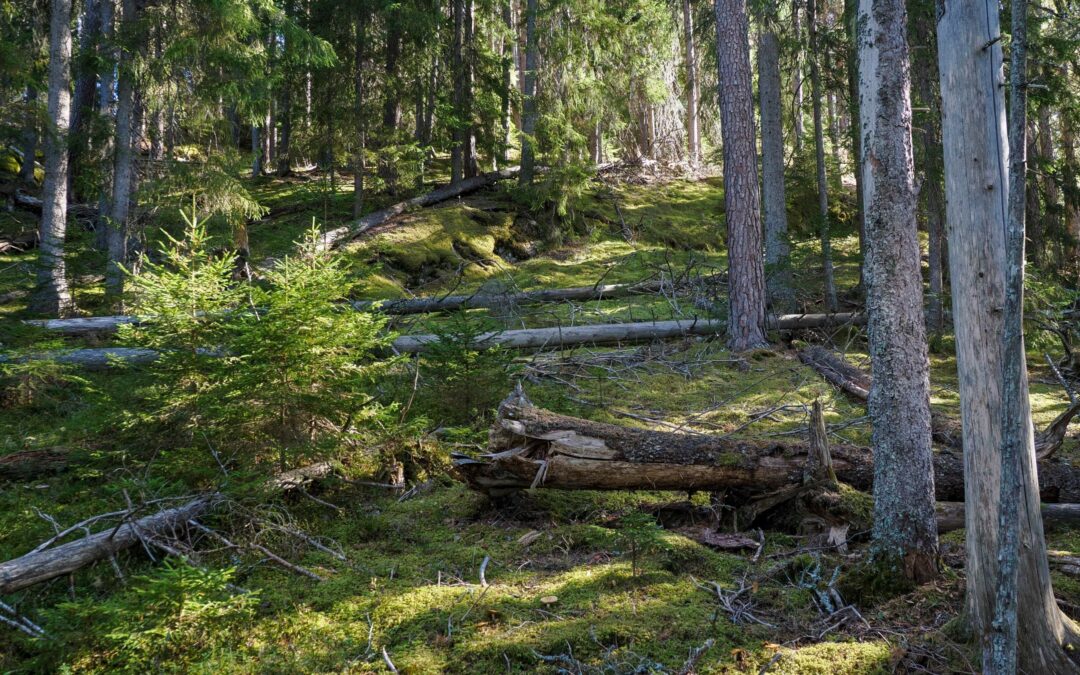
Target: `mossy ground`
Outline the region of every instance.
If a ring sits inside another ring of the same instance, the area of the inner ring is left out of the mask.
[[[800,542],[790,535],[768,532],[761,558],[713,551],[677,532],[665,530],[635,577],[616,520],[637,508],[687,498],[687,494],[535,491],[509,504],[494,504],[443,476],[430,491],[403,502],[385,491],[330,482],[318,497],[342,508],[338,512],[299,497],[282,504],[306,532],[341,544],[347,564],[309,547],[280,544],[289,558],[327,577],[319,583],[226,551],[206,554],[206,565],[238,568],[233,582],[253,593],[248,613],[226,613],[206,633],[174,631],[150,638],[149,660],[134,662],[117,639],[151,618],[137,576],[161,573],[139,552],[117,558],[124,580],[106,563],[5,598],[57,637],[37,642],[0,628],[0,671],[106,672],[123,668],[191,672],[385,672],[382,648],[402,672],[556,672],[561,655],[610,672],[679,670],[691,649],[715,641],[696,666],[701,673],[755,672],[771,661],[770,673],[889,673],[908,648],[928,649],[958,669],[971,652],[904,622],[913,602],[932,607],[944,618],[955,616],[962,579],[953,571],[938,585],[864,611],[867,621],[888,631],[866,631],[853,621],[830,632],[814,602],[807,569],[825,577],[846,559],[835,555],[790,557]],[[580,224],[556,247],[539,241],[507,195],[494,191],[406,216],[347,247],[368,298],[390,298],[412,293],[578,286],[725,269],[721,184],[712,180],[598,188],[578,209]],[[658,346],[578,350],[519,358],[532,400],[553,410],[620,424],[784,440],[804,432],[809,403],[820,398],[836,440],[869,443],[865,409],[824,382],[783,347],[734,358],[718,341],[694,340]],[[152,427],[143,420],[147,379],[137,370],[92,374],[37,407],[0,408],[0,454],[60,447],[71,453],[68,473],[0,484],[0,559],[22,554],[53,533],[41,512],[64,524],[123,506],[127,489],[133,498],[186,492],[159,462],[148,487],[146,465],[154,455]],[[253,262],[283,255],[312,219],[331,227],[347,220],[352,200],[346,181],[262,179],[252,189],[271,212],[299,205],[303,208],[253,224],[250,233]],[[724,313],[722,297],[710,308],[655,298],[631,298],[488,314],[512,327]],[[5,316],[3,347],[58,345],[63,341],[18,329],[12,319],[23,317],[36,254],[0,257],[0,294],[11,295],[0,307]],[[100,258],[89,233],[73,227],[69,258],[80,308],[101,310]],[[794,245],[800,303],[810,311],[821,306],[819,247],[811,237]],[[698,581],[734,590],[745,578],[762,579],[749,594],[758,615],[774,627],[732,620]],[[933,406],[943,414],[958,415],[955,363],[946,340],[932,357]],[[1032,406],[1037,425],[1045,425],[1068,401],[1032,354]],[[858,282],[857,236],[839,227],[834,239],[838,286],[849,289]],[[865,359],[865,343],[856,330],[828,334],[855,359]],[[86,603],[137,608],[101,621],[87,621]],[[1056,591],[1067,603],[1080,606],[1080,584],[1055,574]],[[33,227],[32,216],[0,212],[0,233]],[[1051,548],[1080,551],[1075,531],[1050,530]],[[621,233],[613,201],[636,234],[628,241]],[[371,463],[358,456],[348,469],[361,478]],[[479,586],[478,569],[486,556],[488,588]],[[483,442],[482,427],[457,437]],[[376,194],[369,210],[391,201]],[[955,532],[945,542],[954,548],[963,535]],[[229,531],[228,519],[209,523]],[[1062,454],[1076,454],[1072,438]]]

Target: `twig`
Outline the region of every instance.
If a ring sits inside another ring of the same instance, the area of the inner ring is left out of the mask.
[[[389,670],[393,673],[397,673],[399,672],[397,668],[392,661],[387,651],[385,646],[383,646],[381,652],[383,659]]]
[[[1074,391],[1062,374],[1048,353],[1044,353],[1045,358],[1052,371],[1070,399],[1070,404],[1077,404],[1077,397]]]
[[[482,587],[487,588],[489,584],[486,579],[485,574],[486,568],[490,561],[490,556],[485,556],[480,566],[479,571],[479,576]]]
[[[712,648],[715,643],[715,639],[709,638],[701,646],[691,649],[688,657],[676,675],[688,675],[693,672],[694,667],[700,659],[708,650]]]

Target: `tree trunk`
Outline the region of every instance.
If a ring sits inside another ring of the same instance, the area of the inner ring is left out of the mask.
[[[685,53],[685,63],[687,82],[686,100],[688,160],[692,168],[697,168],[701,157],[698,105],[699,93],[696,50],[694,42],[694,35],[693,16],[691,0],[682,0],[683,34]]]
[[[76,72],[71,123],[69,157],[69,190],[74,196],[77,176],[81,168],[81,158],[89,148],[89,138],[87,132],[87,121],[93,113],[97,80],[97,70],[94,57],[101,38],[101,9],[99,0],[86,0],[83,5],[82,15],[79,24],[79,57],[75,65]]]
[[[875,463],[873,536],[875,549],[886,557],[901,560],[905,576],[920,583],[936,576],[938,554],[931,440],[929,368],[923,312],[920,249],[917,232],[911,124],[909,64],[904,0],[860,0],[857,19],[859,63],[865,242],[864,274],[870,350],[874,377],[867,402],[871,419]]]
[[[537,118],[536,91],[537,72],[539,53],[537,39],[536,24],[539,0],[526,0],[526,12],[525,31],[526,35],[525,66],[523,81],[523,108],[521,134],[521,157],[519,182],[523,185],[531,185],[534,179],[535,161],[533,142]]]
[[[27,86],[24,99],[27,113],[25,125],[23,129],[21,149],[23,156],[20,166],[19,180],[28,186],[36,185],[35,173],[38,138],[37,117],[36,113],[38,94],[37,89],[32,86]]]
[[[354,159],[354,192],[352,213],[354,219],[359,219],[363,212],[365,193],[365,188],[364,184],[366,167],[365,155],[366,151],[366,120],[364,116],[364,101],[366,92],[364,67],[366,43],[366,14],[362,11],[355,22],[354,65],[354,93],[355,97],[354,106],[356,142],[357,148]]]
[[[848,105],[847,112],[854,123],[847,125],[852,151],[853,174],[855,182],[856,210],[856,221],[858,225],[859,249],[859,287],[864,287],[865,235],[864,229],[865,219],[865,203],[863,181],[862,152],[862,140],[860,132],[858,51],[854,47],[847,50],[847,64]],[[856,43],[856,24],[858,0],[844,0],[845,28],[852,45]]]
[[[745,0],[715,0],[718,45],[719,95],[722,134],[725,210],[729,264],[729,294],[728,345],[734,352],[752,349],[766,344],[765,327],[766,294],[762,250],[762,233],[756,152],[751,71],[749,53],[748,19]]]
[[[465,178],[466,149],[464,121],[466,102],[466,61],[464,53],[466,49],[465,26],[466,0],[454,0],[452,9],[454,26],[451,51],[451,65],[453,76],[453,87],[452,100],[456,119],[452,130],[451,167],[451,184],[461,181]]]
[[[792,10],[791,15],[792,19],[794,40],[793,64],[791,81],[792,93],[792,120],[795,152],[800,154],[802,147],[802,138],[804,134],[803,114],[804,82],[801,56],[802,52],[801,23],[799,17],[800,3],[796,0],[792,4]]]
[[[464,142],[464,178],[471,178],[479,175],[479,167],[476,152],[476,128],[474,116],[474,92],[473,88],[477,57],[476,43],[474,27],[475,21],[475,6],[473,0],[465,0],[465,29],[464,106],[463,110],[465,125],[463,138]]]
[[[760,36],[758,51],[759,81],[759,99],[761,122],[762,183],[765,237],[765,270],[770,310],[776,312],[789,312],[795,310],[795,298],[792,281],[784,180],[784,149],[780,94],[779,41],[775,32],[769,27]]]
[[[385,94],[382,124],[383,128],[383,151],[380,156],[379,171],[390,194],[396,194],[398,173],[397,168],[387,151],[397,144],[397,135],[400,124],[401,112],[401,95],[399,77],[399,65],[402,37],[401,27],[398,25],[399,17],[393,16],[388,19],[385,52]]]
[[[45,178],[42,192],[43,210],[39,226],[40,247],[36,289],[31,304],[33,311],[44,313],[65,315],[74,309],[66,275],[64,256],[67,212],[68,160],[67,142],[71,108],[70,82],[71,78],[70,68],[72,45],[71,26],[72,0],[51,0],[49,55],[48,131],[45,135]]]
[[[1061,227],[1060,193],[1052,169],[1055,165],[1054,148],[1050,108],[1044,102],[1038,109],[1038,150],[1040,183],[1044,201],[1044,229],[1049,233],[1055,250],[1062,251],[1062,242],[1068,237]],[[1059,256],[1055,262],[1060,266],[1063,257]]]
[[[997,8],[976,0],[958,0],[944,4],[937,24],[943,119],[943,147],[949,243],[949,264],[960,388],[966,484],[967,618],[975,635],[986,636],[991,630],[998,577],[998,508],[1001,495],[1002,402],[1004,353],[1002,339],[1004,324],[1001,308],[1005,306],[1005,246],[1008,145],[1005,129],[1001,44]],[[1034,673],[1063,673],[1079,671],[1063,648],[1076,642],[1075,626],[1064,618],[1055,602],[1046,557],[1038,491],[1026,381],[1020,361],[1019,416],[1025,429],[1021,436],[1020,483],[1023,502],[1019,505],[1020,539],[1018,574],[1018,623],[1026,627],[1017,658],[1021,670]]]
[[[122,296],[124,285],[124,272],[122,266],[127,263],[128,229],[128,219],[134,184],[135,158],[135,76],[133,59],[134,48],[123,50],[119,65],[118,98],[116,119],[113,185],[109,217],[110,222],[107,236],[108,256],[105,286],[107,295],[118,302]],[[137,23],[138,0],[123,0],[121,24],[125,36],[132,37]]]
[[[513,81],[514,71],[513,64],[516,58],[515,24],[513,9],[515,0],[502,0],[501,7],[502,18],[506,32],[501,44],[502,86],[500,93],[500,113],[501,135],[499,145],[498,164],[496,168],[505,167],[509,161],[509,149],[511,142],[512,119],[511,112],[511,96],[514,85]]]
[[[807,0],[807,20],[810,44],[808,57],[811,73],[811,93],[813,113],[819,214],[820,243],[822,251],[823,276],[826,306],[831,311],[836,311],[838,304],[834,276],[829,228],[828,191],[825,161],[824,136],[821,101],[822,89],[819,62],[817,33],[816,0]]]
[[[252,177],[257,178],[263,176],[264,158],[264,150],[261,138],[261,129],[259,124],[251,124],[251,149],[253,157],[252,166]]]
[[[1067,110],[1063,110],[1061,115],[1062,127],[1061,143],[1064,161],[1062,174],[1064,187],[1063,193],[1064,203],[1065,231],[1069,243],[1066,254],[1066,259],[1063,269],[1067,278],[1076,281],[1080,276],[1080,186],[1077,181],[1079,165],[1075,146],[1078,142],[1077,125],[1075,117]]]

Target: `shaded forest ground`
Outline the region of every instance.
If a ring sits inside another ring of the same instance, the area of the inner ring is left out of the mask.
[[[212,573],[175,563],[153,565],[141,551],[3,599],[42,625],[52,637],[43,642],[0,628],[0,670],[17,672],[151,670],[197,672],[380,672],[388,669],[382,650],[401,672],[679,672],[685,667],[711,672],[838,673],[972,671],[974,654],[955,628],[963,591],[963,531],[944,536],[945,573],[936,584],[898,594],[855,579],[865,533],[852,533],[849,553],[809,549],[794,535],[765,531],[762,549],[735,552],[712,549],[694,540],[691,522],[661,517],[667,527],[640,541],[626,532],[626,516],[674,502],[710,507],[710,495],[654,492],[609,493],[537,491],[496,506],[438,470],[451,450],[480,450],[485,442],[487,419],[471,425],[445,424],[421,402],[416,410],[442,431],[424,440],[429,472],[409,476],[427,487],[408,495],[341,479],[323,481],[313,496],[333,507],[297,495],[252,507],[343,552],[345,561],[284,536],[265,542],[326,579],[318,583],[276,566],[209,545],[201,560]],[[574,286],[714,274],[727,267],[720,235],[723,200],[719,179],[599,183],[577,203],[559,244],[549,243],[541,216],[524,216],[505,192],[494,190],[403,217],[346,247],[368,298]],[[719,341],[695,339],[613,349],[593,348],[519,356],[514,367],[535,403],[559,412],[626,425],[743,436],[788,438],[805,434],[809,405],[820,398],[833,438],[866,445],[870,431],[864,408],[824,382],[784,344],[735,359]],[[148,384],[138,369],[39,382],[28,399],[11,382],[0,410],[0,456],[54,449],[67,454],[67,472],[0,481],[0,560],[19,556],[54,534],[48,516],[64,526],[123,506],[127,495],[185,495],[183,468],[171,467],[142,405]],[[352,191],[316,178],[260,179],[253,188],[271,215],[249,227],[253,267],[284,254],[313,219],[331,225],[347,218]],[[724,315],[724,299],[706,288],[698,294],[476,311],[509,328]],[[0,257],[0,294],[4,349],[85,344],[21,328],[35,253]],[[1034,422],[1044,427],[1069,401],[1041,357],[1054,341],[1034,334],[1029,341]],[[79,306],[93,313],[101,307],[101,257],[91,246],[93,234],[75,227],[71,259]],[[794,255],[799,301],[809,312],[821,306],[820,254],[807,225],[798,236]],[[932,404],[942,414],[959,415],[955,366],[947,334],[932,350]],[[840,201],[834,235],[838,287],[848,290],[858,282],[857,244]],[[798,339],[842,347],[853,361],[866,363],[864,338],[856,328],[799,334]],[[360,449],[345,460],[344,478],[382,481],[379,450]],[[1055,591],[1069,612],[1080,606],[1080,583],[1054,572]],[[0,214],[0,235],[34,227],[34,216],[16,211]],[[1050,549],[1080,551],[1080,532],[1050,530]],[[440,318],[398,320],[397,331],[420,331]],[[226,533],[241,518],[225,512],[208,521]],[[1058,455],[1074,462],[1078,443],[1071,435]],[[793,224],[802,223],[799,190],[793,190]],[[859,610],[841,612],[835,592]],[[491,394],[496,402],[510,386],[509,377]]]

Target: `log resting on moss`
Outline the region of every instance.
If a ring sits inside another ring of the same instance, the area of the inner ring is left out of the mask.
[[[799,350],[799,359],[817,372],[830,383],[861,402],[867,402],[872,379],[870,374],[844,360],[841,355],[820,346],[812,346]],[[1062,445],[1070,422],[1080,413],[1080,403],[1074,403],[1055,418],[1044,430],[1035,432],[1035,449],[1037,458],[1041,460],[1049,459]],[[960,450],[962,442],[962,434],[959,422],[934,412],[932,416],[932,427],[933,437],[936,442]]]
[[[495,497],[530,488],[610,490],[725,490],[734,497],[753,497],[773,490],[801,485],[810,447],[807,443],[749,440],[636,429],[557,414],[532,405],[519,391],[503,402],[489,437],[489,453],[477,458],[454,455],[454,468],[458,476],[472,488]],[[873,457],[869,448],[840,444],[829,447],[837,479],[865,492],[872,488]],[[1045,502],[1080,502],[1080,472],[1061,462],[1039,462],[1040,491]],[[939,452],[934,455],[936,498],[941,501],[964,501],[963,461],[959,453]]]

